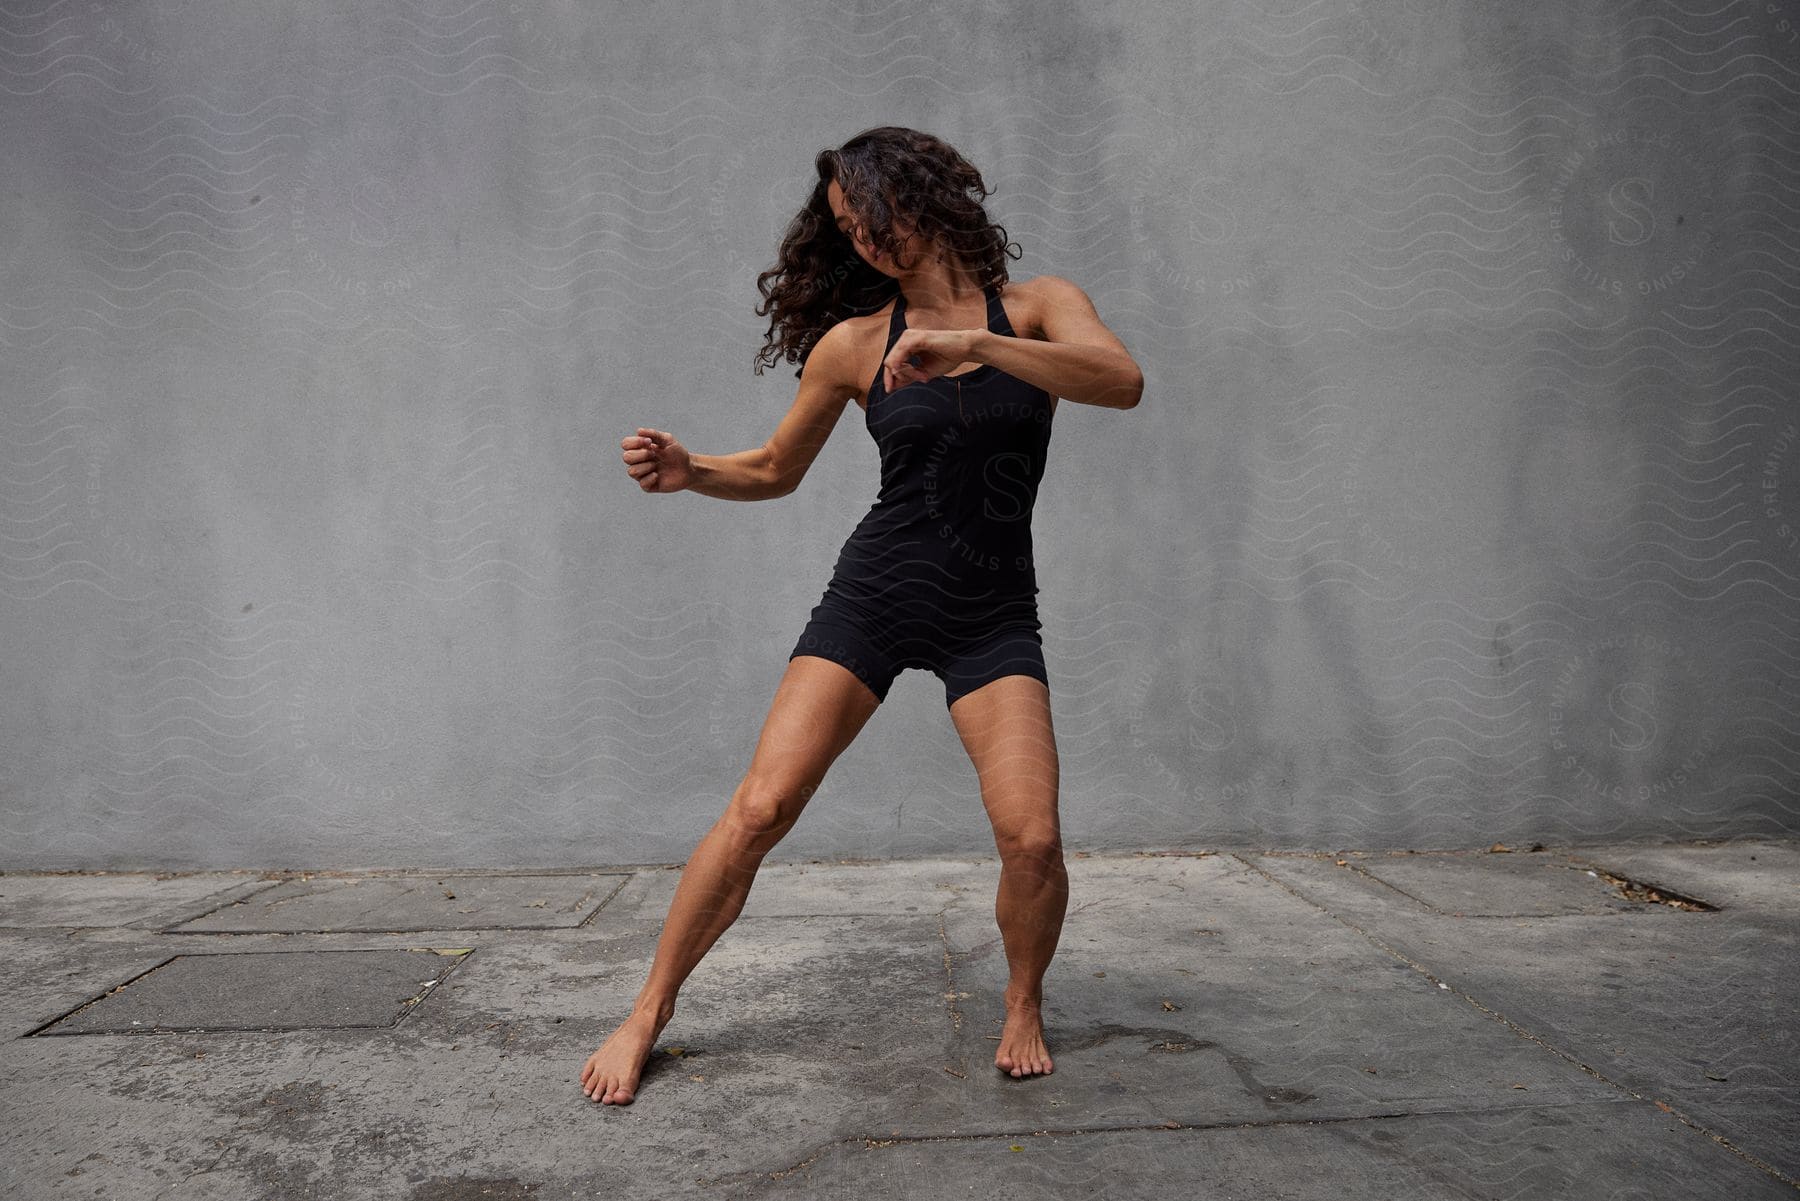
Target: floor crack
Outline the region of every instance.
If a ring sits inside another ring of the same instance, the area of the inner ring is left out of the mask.
[[[945,997],[952,1020],[953,1033],[959,1033],[962,1025],[962,1016],[958,1002],[958,992],[954,976],[954,961],[948,936],[946,916],[949,907],[938,912],[940,938],[942,943],[942,953],[946,985]]]

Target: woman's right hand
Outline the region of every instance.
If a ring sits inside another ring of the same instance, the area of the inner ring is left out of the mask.
[[[668,432],[639,427],[637,433],[622,440],[623,457],[628,470],[643,491],[653,493],[670,493],[685,489],[691,484],[693,476],[689,451]]]

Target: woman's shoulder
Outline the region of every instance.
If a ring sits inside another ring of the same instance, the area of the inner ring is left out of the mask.
[[[870,313],[844,316],[827,328],[814,346],[813,354],[823,353],[829,365],[821,368],[853,392],[859,406],[866,404],[868,387],[879,367],[896,300],[892,300]]]
[[[1022,299],[1031,300],[1058,293],[1078,286],[1063,277],[1047,274],[1039,274],[1023,280],[1010,280],[1003,286],[1002,295],[1009,299],[1016,295]]]
[[[833,323],[825,332],[844,350],[854,355],[871,343],[883,343],[890,328],[893,310],[897,300],[897,296],[872,312],[845,316]]]
[[[1001,299],[1007,306],[1010,321],[1017,336],[1041,340],[1045,338],[1042,317],[1044,306],[1062,294],[1064,289],[1076,287],[1070,281],[1057,276],[1040,274],[1024,280],[1009,280],[1001,288]]]
[[[885,334],[891,322],[891,317],[899,295],[897,290],[894,295],[877,308],[869,312],[844,314],[836,317],[827,328],[827,332],[838,331],[838,337],[856,340],[875,331]]]

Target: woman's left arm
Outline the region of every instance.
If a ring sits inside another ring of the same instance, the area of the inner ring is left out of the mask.
[[[1060,277],[1044,275],[1029,281],[1039,296],[1039,320],[1047,341],[1026,337],[1009,337],[987,330],[971,331],[970,360],[986,363],[1069,401],[1130,410],[1140,402],[1143,385],[1142,372],[1123,344],[1100,319],[1090,299],[1078,285]]]

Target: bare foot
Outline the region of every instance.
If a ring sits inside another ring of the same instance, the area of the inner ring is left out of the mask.
[[[1053,1072],[1053,1064],[1043,1038],[1040,1002],[1035,1000],[1016,1000],[1008,996],[1006,1000],[1007,1018],[995,1060],[996,1067],[1018,1079],[1040,1073],[1047,1074]]]
[[[624,1021],[588,1059],[583,1066],[580,1077],[583,1094],[606,1104],[628,1104],[633,1101],[642,1070],[662,1026],[653,1014],[633,1014]]]

